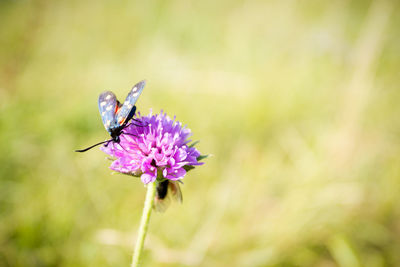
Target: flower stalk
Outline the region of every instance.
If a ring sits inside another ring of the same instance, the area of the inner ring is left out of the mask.
[[[139,266],[140,259],[143,249],[145,239],[147,232],[150,219],[151,212],[153,207],[154,200],[156,189],[156,182],[152,182],[147,184],[147,191],[144,206],[140,225],[137,239],[133,254],[131,267],[135,267]]]
[[[168,202],[163,200],[175,199],[181,202],[182,196],[178,182],[184,178],[187,172],[204,163],[199,161],[206,157],[199,152],[195,147],[196,142],[190,144],[191,130],[187,128],[174,118],[172,120],[166,113],[162,112],[158,114],[143,116],[138,113],[133,122],[124,127],[118,142],[112,142],[101,147],[102,151],[113,157],[113,161],[110,167],[114,171],[140,178],[143,183],[147,185],[147,191],[136,244],[134,248],[131,267],[135,267],[139,265],[143,250],[144,243],[149,223],[151,212],[154,205],[156,211],[164,211]]]

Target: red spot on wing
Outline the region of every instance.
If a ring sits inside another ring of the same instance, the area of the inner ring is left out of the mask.
[[[116,107],[115,114],[118,118],[118,114],[120,111],[121,110],[119,106],[117,105]],[[121,125],[124,123],[125,119],[126,118],[121,117],[118,122],[120,126]]]

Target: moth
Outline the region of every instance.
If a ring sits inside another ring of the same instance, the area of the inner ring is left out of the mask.
[[[98,105],[103,124],[105,128],[111,136],[111,138],[105,141],[93,145],[87,148],[79,150],[74,150],[77,152],[84,152],[90,150],[90,149],[102,144],[106,144],[106,146],[111,142],[120,143],[120,135],[124,133],[123,130],[128,126],[128,122],[132,119],[132,121],[136,111],[136,107],[135,105],[144,88],[146,81],[144,80],[134,85],[128,94],[123,104],[118,101],[114,93],[110,91],[106,91],[100,94],[98,101]],[[154,206],[155,210],[162,212],[166,210],[172,199],[182,203],[182,195],[178,181],[162,180],[164,181],[157,181],[155,201]],[[145,125],[137,125],[141,127]]]
[[[102,144],[106,144],[107,145],[111,142],[120,143],[120,136],[123,132],[123,128],[127,127],[128,123],[133,117],[136,111],[136,107],[135,105],[144,88],[147,81],[143,80],[133,86],[131,90],[128,94],[123,104],[118,101],[114,93],[110,91],[106,91],[100,94],[98,100],[98,104],[99,110],[102,120],[104,126],[110,135],[111,139],[95,144],[87,148],[79,150],[74,150],[77,152],[84,152],[89,150],[92,148]]]

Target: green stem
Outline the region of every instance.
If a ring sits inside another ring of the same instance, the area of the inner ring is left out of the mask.
[[[131,267],[135,267],[139,266],[139,263],[140,259],[143,249],[144,242],[148,227],[150,217],[153,206],[156,188],[156,182],[152,182],[147,185],[147,190],[146,197],[143,210],[138,236],[134,250]]]

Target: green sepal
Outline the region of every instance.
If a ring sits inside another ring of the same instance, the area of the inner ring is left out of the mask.
[[[162,173],[163,171],[163,169],[158,168],[157,171],[157,176],[156,180],[157,182],[161,182],[167,179],[165,178],[164,178]]]
[[[131,176],[138,178],[140,178],[143,173],[140,171],[136,173],[129,173],[115,172],[118,173]]]
[[[198,141],[195,141],[191,144],[187,146],[190,148],[192,148],[193,147],[200,142],[199,139]]]
[[[201,156],[197,157],[197,161],[203,160],[204,159],[210,156],[208,155],[199,155]]]
[[[186,165],[182,167],[186,170],[185,171],[187,172],[195,168],[194,166],[190,165]]]

